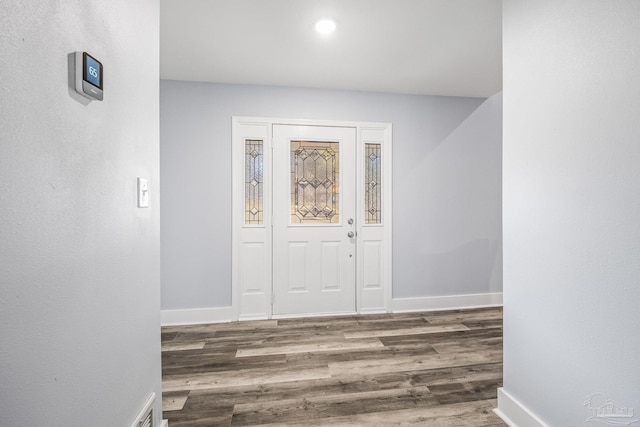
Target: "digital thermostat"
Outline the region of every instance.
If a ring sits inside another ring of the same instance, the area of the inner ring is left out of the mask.
[[[87,98],[102,101],[103,99],[103,67],[102,63],[92,56],[85,52],[76,52],[75,55],[76,68],[75,73],[76,91]]]

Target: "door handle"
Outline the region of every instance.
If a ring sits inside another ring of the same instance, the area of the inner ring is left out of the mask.
[[[347,234],[347,235],[349,238],[353,238],[355,235],[353,231],[349,231]]]

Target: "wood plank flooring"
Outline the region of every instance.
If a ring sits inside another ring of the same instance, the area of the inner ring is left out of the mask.
[[[290,319],[172,327],[162,328],[163,414],[171,427],[250,426],[506,426],[492,411],[496,404],[496,389],[502,385],[502,310],[497,307],[471,310]]]

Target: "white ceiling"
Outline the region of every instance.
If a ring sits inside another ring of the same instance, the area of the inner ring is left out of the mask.
[[[417,94],[488,97],[502,90],[501,0],[161,0],[160,78],[227,83],[274,85]],[[314,32],[315,21],[329,17],[337,22],[337,30],[329,36],[322,36]]]

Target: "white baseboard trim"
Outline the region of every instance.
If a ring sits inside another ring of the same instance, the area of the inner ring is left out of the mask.
[[[426,297],[392,299],[391,304],[391,312],[396,313],[403,312],[479,308],[483,307],[502,306],[502,293],[490,293],[486,294],[478,294]],[[234,320],[234,312],[233,307],[218,307],[213,308],[161,310],[161,326],[173,326],[212,323],[226,323]],[[361,314],[385,312],[377,310],[361,310]],[[250,318],[244,318],[241,320],[253,320]],[[274,320],[279,316],[273,316]]]
[[[173,326],[198,324],[231,322],[233,319],[233,311],[232,307],[218,307],[216,308],[188,309],[168,310],[161,310],[161,326]]]
[[[381,314],[388,313],[388,312],[384,307],[382,308],[361,308],[358,314]]]
[[[498,401],[498,408],[494,409],[494,412],[507,424],[511,427],[549,427],[526,407],[503,389],[503,386],[497,389]]]
[[[161,426],[159,427],[168,427],[168,420],[164,419],[163,419],[161,423]]]
[[[503,293],[487,293],[485,294],[473,294],[445,296],[426,297],[404,298],[392,299],[391,304],[391,311],[395,313],[402,312],[443,310],[476,308],[496,306],[501,306],[503,302]]]
[[[359,313],[353,312],[338,312],[334,313],[328,313],[296,314],[272,315],[272,319],[276,320],[281,319],[288,319],[309,318],[313,318],[317,317],[319,318],[323,317],[344,316],[349,316],[356,315]]]

